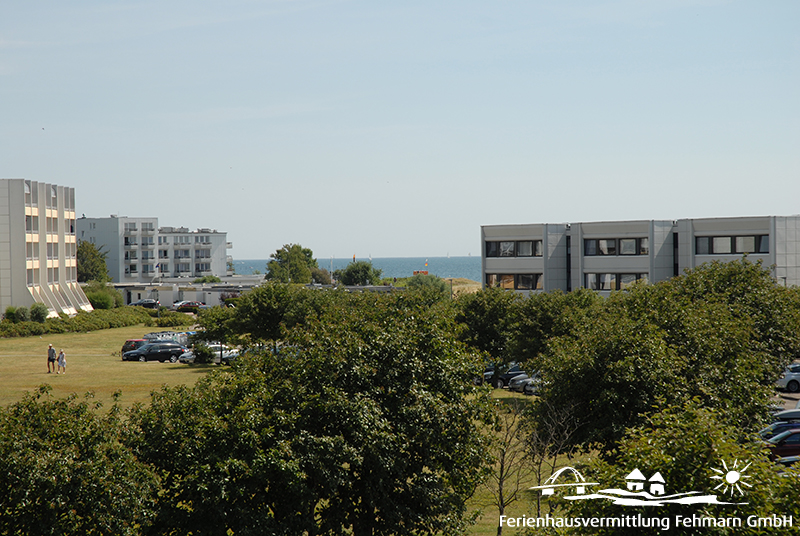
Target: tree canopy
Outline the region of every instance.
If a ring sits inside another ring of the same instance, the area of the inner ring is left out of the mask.
[[[271,260],[267,263],[267,270],[266,279],[274,282],[307,284],[312,282],[312,269],[318,269],[317,261],[313,257],[313,251],[298,244],[286,244],[270,256]]]
[[[362,286],[379,284],[381,279],[382,270],[375,268],[370,261],[355,261],[348,264],[345,268],[334,272],[334,276],[341,284],[349,286],[359,285]]]
[[[91,281],[107,282],[112,280],[108,273],[106,262],[107,252],[103,252],[92,243],[84,240],[79,240],[76,252],[77,270],[77,281],[83,283]]]

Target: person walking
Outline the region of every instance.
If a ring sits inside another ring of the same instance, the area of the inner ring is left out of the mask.
[[[64,375],[66,372],[66,358],[63,349],[60,349],[58,356],[58,369],[57,373],[61,373],[63,371]]]
[[[48,374],[56,370],[56,352],[51,343],[48,348],[48,355],[47,362]]]

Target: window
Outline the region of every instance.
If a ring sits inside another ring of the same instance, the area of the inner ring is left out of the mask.
[[[159,259],[168,259],[169,257],[169,251],[167,250],[159,250]]]
[[[211,270],[210,265],[210,263],[196,263],[195,266],[195,271],[198,272],[207,272]]]
[[[153,245],[154,243],[153,237],[151,236],[144,236],[146,237],[142,237],[142,242],[140,242],[144,245]]]
[[[501,288],[509,290],[514,289],[515,281],[515,276],[512,274],[487,274],[486,279],[486,283],[487,287],[497,288]]]
[[[161,273],[168,273],[169,271],[169,263],[163,263],[163,262],[158,265],[157,265],[160,270]]]
[[[642,238],[638,239],[639,243],[639,255],[649,255],[649,238]]]
[[[542,289],[542,279],[541,274],[516,274],[515,289],[520,290],[538,290]]]
[[[648,274],[644,273],[632,274],[598,273],[587,273],[585,276],[585,288],[593,290],[623,290],[637,281],[641,280],[648,281]]]
[[[695,242],[695,254],[700,255],[718,254],[721,255],[729,254],[764,253],[769,253],[769,235],[746,235],[744,236],[718,236],[710,237],[708,236],[696,237]]]
[[[538,257],[542,256],[542,240],[528,240],[526,241],[487,241],[485,244],[486,257]]]
[[[620,255],[637,255],[637,248],[636,239],[619,239],[619,245]]]
[[[616,243],[616,239],[585,239],[584,244],[584,252],[585,256],[608,255],[617,255]]]

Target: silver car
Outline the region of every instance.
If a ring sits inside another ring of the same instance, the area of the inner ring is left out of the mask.
[[[779,389],[783,389],[791,393],[795,393],[800,392],[800,364],[794,364],[789,366],[779,379],[777,380],[776,385]]]

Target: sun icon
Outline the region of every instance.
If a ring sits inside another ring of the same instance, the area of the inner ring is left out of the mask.
[[[740,496],[745,494],[739,484],[748,487],[753,487],[743,480],[750,478],[750,475],[743,474],[751,464],[748,464],[742,468],[737,470],[738,460],[736,460],[730,469],[723,459],[722,463],[724,470],[713,468],[711,470],[719,474],[710,477],[713,479],[722,480],[720,484],[713,489],[716,490],[723,487],[723,495],[729,492],[733,496],[734,490],[739,492]]]

